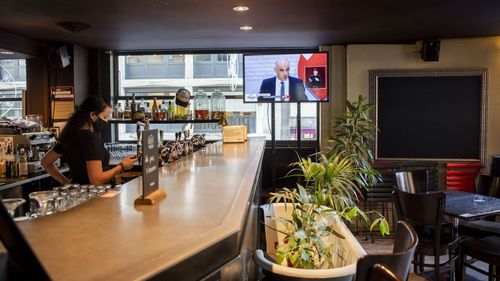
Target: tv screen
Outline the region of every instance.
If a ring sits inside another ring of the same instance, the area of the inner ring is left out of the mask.
[[[328,52],[316,52],[314,53],[290,54],[252,54],[244,55],[243,60],[244,72],[243,70],[244,80],[243,86],[244,102],[248,103],[265,102],[328,102]]]

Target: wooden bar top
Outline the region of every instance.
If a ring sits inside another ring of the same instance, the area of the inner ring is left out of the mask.
[[[134,206],[134,200],[140,196],[142,183],[140,177],[123,185],[119,194],[111,198],[97,198],[67,211],[29,221],[18,222],[18,225],[53,280],[125,280],[148,279],[229,237],[233,237],[242,230],[256,178],[259,172],[265,145],[265,139],[250,139],[247,143],[229,144],[215,143],[160,169],[160,186],[167,192],[167,197],[154,206]],[[192,270],[196,272],[198,265],[193,263]]]

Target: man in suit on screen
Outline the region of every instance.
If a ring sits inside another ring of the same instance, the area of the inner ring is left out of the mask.
[[[263,95],[259,95],[258,101],[289,101],[291,102],[304,101],[308,100],[306,95],[303,81],[298,78],[289,76],[290,64],[286,58],[278,58],[276,62],[274,70],[277,76],[271,78],[265,79],[262,82],[259,93],[262,94],[270,94],[270,98]]]

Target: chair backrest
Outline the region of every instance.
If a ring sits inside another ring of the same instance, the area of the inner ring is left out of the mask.
[[[444,192],[426,193],[419,193],[417,194],[405,192],[396,188],[393,192],[393,202],[395,206],[397,216],[400,220],[404,220],[410,223],[414,227],[417,225],[434,225],[441,224],[444,214],[446,194]]]
[[[0,240],[8,252],[9,259],[12,261],[12,269],[18,270],[21,275],[19,279],[26,280],[51,280],[48,274],[26,239],[9,214],[2,203],[0,203]],[[5,271],[11,270],[11,268],[3,268],[0,270]],[[3,280],[2,277],[3,271],[0,275],[0,279]],[[2,198],[0,195],[0,201]]]
[[[410,224],[400,220],[397,225],[394,243],[393,254],[386,254],[368,255],[363,257],[358,260],[356,272],[356,281],[362,281],[375,280],[370,277],[373,273],[373,268],[375,264],[382,264],[389,269],[398,277],[405,281],[410,269],[413,254],[418,243],[418,238],[417,234]]]
[[[371,272],[370,281],[399,281],[406,280],[399,277],[387,267],[385,265],[379,264],[375,264],[372,269]]]
[[[476,174],[474,178],[474,192],[478,194],[489,196],[494,190],[492,190],[494,186],[493,187],[494,176]]]
[[[416,170],[414,171],[409,171],[397,172],[395,173],[396,177],[397,187],[401,190],[411,193],[418,193],[427,192],[429,187],[429,170]]]
[[[500,198],[500,177],[494,177],[492,184],[491,191],[492,189],[492,191],[490,196],[498,198]]]

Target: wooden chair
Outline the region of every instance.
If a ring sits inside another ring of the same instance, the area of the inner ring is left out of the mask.
[[[464,280],[465,274],[465,268],[468,267],[488,276],[489,281],[490,280],[496,279],[496,281],[500,281],[500,237],[492,236],[483,238],[466,240],[460,243],[460,256],[457,274],[457,280]],[[480,260],[489,264],[489,268],[488,272],[474,266],[466,262],[466,256],[470,256],[474,259]]]
[[[396,189],[393,193],[393,197],[396,213],[399,219],[409,222],[417,233],[419,242],[416,248],[413,262],[415,273],[422,273],[425,267],[434,267],[434,280],[439,280],[439,274],[442,266],[450,266],[450,274],[454,275],[454,262],[458,257],[458,253],[457,249],[459,240],[455,233],[448,228],[443,228],[443,222],[446,194],[443,192],[413,194]],[[431,256],[435,259],[433,264],[427,264],[423,261],[425,256]],[[448,254],[448,260],[440,264],[440,256]]]
[[[410,224],[400,220],[397,225],[394,241],[393,254],[386,254],[368,255],[363,257],[358,260],[356,272],[356,281],[380,280],[378,279],[373,279],[373,269],[376,264],[382,264],[390,270],[394,275],[402,280],[406,280],[410,269],[412,258],[418,243],[418,236],[417,234]],[[386,279],[390,281],[394,279]]]
[[[409,193],[424,193],[428,191],[430,185],[429,170],[416,170],[414,171],[404,171],[395,173],[396,177],[397,186],[399,189]]]
[[[372,269],[371,272],[370,281],[400,281],[404,280],[399,277],[387,267],[381,264],[375,264]]]

